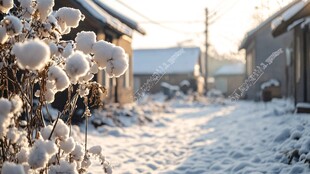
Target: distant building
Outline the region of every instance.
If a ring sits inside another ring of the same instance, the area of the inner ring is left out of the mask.
[[[55,5],[54,9],[56,10],[62,7],[70,7],[78,9],[85,15],[85,20],[80,22],[79,27],[72,30],[69,35],[64,35],[63,38],[69,40],[74,40],[78,32],[83,31],[94,31],[97,35],[97,40],[104,40],[115,44],[122,47],[128,55],[129,59],[129,68],[125,74],[119,78],[115,79],[116,78],[111,79],[107,77],[107,76],[103,70],[98,73],[95,78],[100,83],[108,89],[108,94],[104,101],[109,102],[125,103],[132,102],[133,97],[129,94],[133,94],[133,81],[132,58],[132,49],[131,45],[132,41],[132,35],[134,31],[136,31],[142,34],[145,34],[145,31],[134,21],[125,16],[109,7],[100,0],[55,0]]]
[[[306,103],[310,103],[310,29],[309,31],[310,23],[310,1],[299,1],[292,6],[279,14],[277,16],[273,21],[272,33],[275,38],[279,38],[288,33],[292,33],[293,37],[292,43],[293,47],[285,51],[288,56],[287,63],[289,65],[290,69],[289,73],[292,77],[289,87],[293,89],[293,93],[295,104],[302,102]]]
[[[214,75],[218,69],[226,65],[234,64],[238,62],[238,61],[231,59],[220,58],[209,56],[208,55],[207,66],[207,73],[208,77],[207,82],[207,90],[211,90],[211,89],[215,88],[215,86]]]
[[[144,92],[155,93],[160,92],[161,88],[160,83],[162,82],[166,82],[172,85],[178,85],[184,80],[189,80],[191,88],[200,93],[204,93],[204,87],[205,61],[201,55],[201,51],[199,47],[195,47],[187,48],[178,47],[176,48],[150,49],[142,49],[134,50],[134,70],[134,88],[137,92],[143,85],[148,83],[151,79],[153,74],[156,73],[162,76],[156,85],[151,86],[150,90]]]
[[[219,68],[214,74],[214,79],[215,89],[219,90],[227,97],[232,94],[235,90],[237,90],[239,86],[243,83],[245,75],[245,65],[242,63],[237,63],[233,64],[225,65]]]
[[[247,33],[241,44],[240,49],[246,49],[246,79],[250,76],[255,68],[265,62],[266,59],[274,52],[282,48],[285,53],[285,50],[290,50],[294,48],[294,31],[289,31],[276,38],[272,37],[272,28],[271,30],[272,21],[281,14],[296,4],[301,1],[298,0],[291,3],[267,19],[255,28]],[[260,97],[261,88],[261,84],[272,79],[279,81],[280,85],[279,92],[281,97],[290,97],[294,96],[292,87],[289,85],[293,83],[293,78],[290,72],[292,71],[293,67],[289,62],[289,55],[283,53],[276,57],[273,63],[265,69],[263,74],[257,81],[254,85],[250,87],[246,93],[246,98],[250,99],[254,99]]]

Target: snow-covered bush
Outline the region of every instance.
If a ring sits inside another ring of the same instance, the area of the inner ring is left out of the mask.
[[[2,174],[45,173],[53,174],[60,173],[85,173],[91,165],[90,157],[96,157],[103,166],[103,173],[112,173],[111,167],[104,157],[101,146],[87,147],[87,126],[88,118],[92,115],[87,105],[100,103],[100,96],[105,92],[105,88],[92,79],[99,69],[103,69],[112,77],[118,77],[125,73],[128,66],[127,56],[122,48],[101,40],[97,42],[95,32],[85,31],[78,33],[74,41],[62,40],[62,35],[70,32],[71,28],[75,28],[84,17],[78,9],[63,7],[53,13],[54,0],[19,0],[15,5],[13,0],[0,0],[0,11],[4,16],[0,24],[0,156],[0,168]],[[82,116],[86,118],[85,142],[78,142],[72,137],[71,122],[78,97],[84,98],[85,109]],[[56,93],[68,89],[68,95],[64,109],[58,113],[57,119],[48,121],[44,120],[43,113],[49,114],[48,105],[54,101]]]

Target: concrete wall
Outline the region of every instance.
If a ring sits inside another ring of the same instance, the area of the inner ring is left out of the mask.
[[[224,95],[224,96],[228,97],[230,95],[240,86],[241,86],[244,81],[244,79],[245,75],[243,74],[241,75],[224,75],[216,76],[215,79],[215,89],[217,89],[221,91]]]

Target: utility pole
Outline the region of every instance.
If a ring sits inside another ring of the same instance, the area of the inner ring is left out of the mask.
[[[205,92],[207,92],[208,86],[208,62],[209,64],[208,59],[208,45],[209,47],[208,40],[208,14],[209,16],[208,12],[208,8],[206,8],[205,11],[206,18],[205,21],[205,60],[204,58],[205,62],[204,60],[205,64]]]

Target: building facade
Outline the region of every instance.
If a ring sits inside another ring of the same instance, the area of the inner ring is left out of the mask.
[[[275,38],[280,37],[288,32],[293,33],[294,38],[293,41],[293,46],[291,50],[287,51],[287,54],[290,56],[289,63],[292,67],[292,71],[290,71],[292,78],[291,88],[293,89],[293,93],[295,104],[300,103],[310,103],[310,40],[310,29],[309,31],[310,23],[310,2],[306,1],[300,1],[293,6],[277,16],[277,18],[273,21],[274,25],[272,29],[272,33]],[[286,18],[283,17],[286,16]]]
[[[214,74],[214,88],[222,92],[223,95],[227,97],[233,94],[241,85],[244,81],[245,75],[245,65],[242,63],[234,63],[236,64],[232,64],[224,65],[217,70]]]
[[[280,85],[279,92],[281,97],[286,98],[284,97],[292,98],[294,95],[294,90],[291,85],[293,82],[292,72],[293,70],[293,66],[290,62],[290,55],[286,53],[294,48],[294,32],[290,31],[285,33],[278,37],[274,38],[272,34],[272,21],[278,16],[291,7],[295,5],[298,1],[294,1],[270,17],[260,24],[255,28],[247,33],[240,46],[240,49],[245,49],[246,53],[246,69],[245,78],[247,79],[253,72],[256,67],[261,65],[270,56],[277,50],[282,49],[284,53],[280,54],[276,57],[271,65],[264,69],[263,73],[258,79],[255,84],[250,87],[247,91],[245,95],[245,99],[256,99],[260,98],[261,94],[261,85],[266,82],[272,79],[279,81]]]
[[[190,84],[190,88],[197,92],[202,94],[204,92],[205,66],[206,68],[205,61],[201,55],[201,51],[199,47],[189,47],[185,48],[179,47],[174,48],[154,49],[144,49],[134,50],[134,81],[135,91],[137,91],[147,84],[147,83],[151,81],[154,76],[154,74],[158,74],[160,78],[156,80],[156,84],[152,84],[150,90],[142,92],[149,93],[157,93],[161,91],[161,82],[165,82],[178,87],[183,80],[187,80]]]

